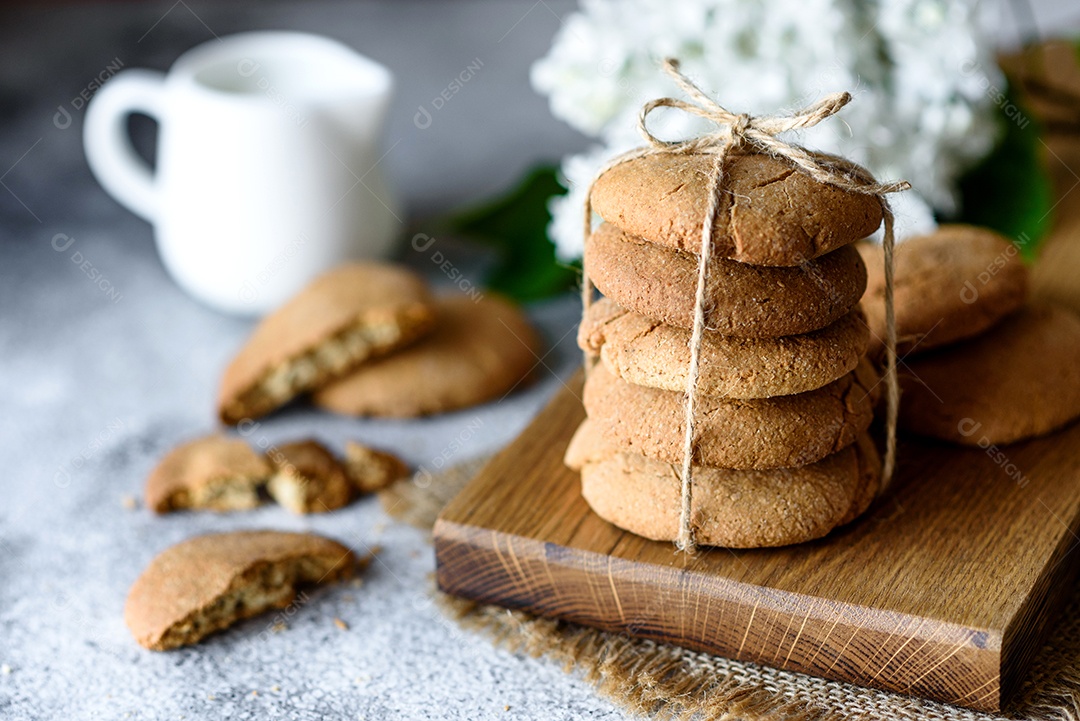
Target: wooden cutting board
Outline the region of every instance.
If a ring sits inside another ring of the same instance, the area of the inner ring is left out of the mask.
[[[579,377],[560,393],[517,440],[494,459],[441,514],[434,531],[439,587],[456,595],[768,665],[944,701],[983,710],[997,710],[1022,677],[1028,659],[1039,646],[1074,579],[1080,553],[1080,423],[1047,438],[998,449],[965,449],[930,443],[903,443],[896,484],[863,518],[819,541],[787,548],[734,551],[714,548],[692,558],[676,552],[671,544],[653,542],[619,530],[593,514],[580,495],[580,478],[561,463],[564,450],[582,415]]]

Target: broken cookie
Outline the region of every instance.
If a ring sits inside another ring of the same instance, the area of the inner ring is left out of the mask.
[[[260,505],[259,489],[274,472],[270,464],[243,441],[216,435],[210,435],[183,444],[170,451],[159,463],[148,477],[145,490],[146,506],[158,513],[187,509],[206,509],[220,511],[247,510]]]
[[[349,372],[364,361],[394,351],[424,336],[435,326],[435,310],[426,283],[411,271],[384,263],[355,263],[332,270],[319,278],[260,323],[244,347],[226,369],[219,392],[218,412],[222,422],[233,424],[268,413],[302,393],[312,391]]]
[[[139,644],[151,650],[166,650],[195,643],[214,632],[273,608],[283,608],[293,601],[299,586],[335,581],[350,575],[357,564],[351,550],[336,542],[313,534],[266,531],[243,531],[199,536],[177,544],[158,555],[135,582],[128,596],[124,614],[126,623]]]
[[[267,491],[276,502],[295,513],[301,514],[331,511],[348,504],[354,497],[353,486],[343,466],[327,448],[315,440],[307,440],[280,445],[270,450],[266,456],[277,469],[267,484]]]
[[[397,480],[407,475],[409,470],[406,464],[395,455],[375,450],[356,442],[349,441],[346,446],[345,470],[357,493],[368,494],[384,489]]]

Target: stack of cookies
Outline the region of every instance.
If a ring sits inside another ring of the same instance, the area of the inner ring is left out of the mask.
[[[691,522],[698,544],[733,547],[778,546],[819,538],[863,512],[878,490],[881,462],[867,433],[877,396],[878,374],[865,356],[869,334],[858,304],[868,281],[866,267],[853,243],[875,231],[882,219],[878,198],[846,192],[820,183],[769,156],[748,153],[731,156],[725,168],[723,196],[712,235],[714,248],[705,294],[705,334],[701,348],[695,419],[694,494]],[[606,296],[587,309],[579,333],[579,345],[600,360],[588,373],[583,400],[588,417],[567,449],[566,464],[581,472],[583,496],[600,516],[622,528],[655,540],[675,540],[678,536],[689,348],[696,292],[702,219],[706,212],[711,156],[658,154],[627,161],[609,170],[593,185],[592,206],[604,221],[587,240],[584,259],[591,281]]]

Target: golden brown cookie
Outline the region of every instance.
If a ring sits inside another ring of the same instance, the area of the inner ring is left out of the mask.
[[[856,370],[819,389],[800,394],[763,399],[738,400],[699,395],[697,399],[697,437],[695,462],[723,468],[756,469],[799,466],[813,463],[850,445],[871,423],[878,390],[878,377],[871,364],[864,359]],[[612,375],[601,362],[587,376],[583,399],[587,415],[618,450],[681,464],[685,429],[685,402],[683,393],[633,385]]]
[[[815,181],[785,161],[761,154],[732,155],[725,166],[721,199],[712,235],[716,256],[756,265],[795,266],[873,233],[882,222],[881,204],[876,197],[848,192]],[[605,172],[592,187],[592,208],[606,221],[635,236],[687,252],[700,253],[702,226],[706,211],[708,186],[714,156],[657,154],[622,163]],[[833,159],[850,167],[850,163]]]
[[[788,545],[818,538],[862,514],[878,491],[880,480],[880,460],[871,439],[863,432],[853,444],[815,463],[799,467],[758,470],[736,470],[699,466],[693,467],[694,490],[691,520],[697,542],[704,545],[746,548]],[[582,494],[592,509],[601,517],[620,528],[657,541],[672,541],[678,538],[681,489],[680,466],[616,450],[588,420],[577,431],[566,453],[566,464],[581,472]]]
[[[524,314],[508,301],[489,295],[478,298],[458,295],[438,299],[437,304],[440,321],[434,333],[410,348],[386,358],[366,364],[350,375],[316,393],[313,400],[320,406],[344,415],[406,417],[451,411],[486,402],[505,394],[525,379],[538,361],[540,345],[538,337]]]
[[[272,608],[284,608],[294,600],[298,586],[335,581],[351,574],[357,562],[349,549],[334,541],[312,534],[269,531],[242,531],[199,536],[172,546],[157,556],[134,583],[127,598],[124,614],[126,624],[140,645],[153,650],[166,650],[198,642],[207,635]]]
[[[147,507],[158,513],[187,509],[206,509],[218,511],[245,510],[260,505],[259,490],[273,472],[271,466],[243,441],[219,435],[212,435],[190,441],[177,447],[164,456],[148,477],[145,488],[145,500]]]
[[[345,470],[354,488],[361,494],[374,493],[387,487],[396,481],[408,475],[408,466],[399,458],[393,454],[376,450],[356,442],[350,441],[346,443]]]
[[[932,234],[911,238],[896,246],[894,257],[894,301],[899,355],[924,351],[980,334],[1025,303],[1028,289],[1028,274],[1015,244],[991,230],[967,225],[944,225]],[[870,355],[875,358],[883,357],[886,331],[884,300],[885,286],[882,247],[871,243],[858,243],[858,248],[867,266],[868,284],[862,303],[871,332]]]
[[[435,312],[425,281],[405,268],[380,263],[356,263],[342,266],[323,275],[273,313],[262,320],[244,347],[228,366],[221,383],[218,402],[219,415],[224,422],[232,424],[266,414],[304,392],[315,390],[329,381],[342,376],[366,360],[394,351],[426,335],[435,325]]]
[[[277,470],[267,483],[267,491],[276,502],[295,513],[301,514],[327,512],[347,505],[354,498],[355,490],[344,468],[329,450],[316,440],[306,440],[276,446],[267,452],[267,457]]]
[[[1030,306],[1012,314],[984,334],[908,360],[899,372],[903,392],[900,408],[900,426],[907,431],[967,445],[1004,444],[1051,432],[1080,416],[1080,319],[1070,311],[1056,306]]]
[[[823,328],[848,313],[858,302],[866,286],[866,270],[856,248],[849,245],[797,267],[770,268],[717,258],[710,266],[705,321],[708,328],[722,334],[743,337],[774,337],[807,333]],[[585,244],[584,264],[595,287],[623,307],[677,327],[691,328],[698,275],[698,258],[690,253],[672,250],[627,234],[607,222],[599,226]]]
[[[698,388],[700,394],[739,399],[763,398],[800,393],[820,388],[854,369],[865,352],[868,334],[861,312],[856,309],[824,328],[807,334],[774,338],[740,338],[707,331],[703,337]],[[608,370],[629,383],[674,391],[685,391],[690,360],[690,331],[661,323],[620,307],[605,297],[593,304],[585,315],[578,332],[578,343],[582,350],[599,355]]]

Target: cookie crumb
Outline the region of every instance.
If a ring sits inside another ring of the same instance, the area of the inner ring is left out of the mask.
[[[121,505],[124,509],[129,510],[136,510],[138,507],[138,503],[137,499],[133,496],[129,494],[126,494],[121,497]]]
[[[510,711],[511,707],[510,705],[505,705],[503,710],[507,712]]]
[[[216,700],[216,696],[212,694],[209,694],[207,697],[208,700],[212,701]]]
[[[286,623],[282,621],[278,621],[271,626],[270,630],[274,633],[280,633],[288,629],[288,627]]]
[[[280,692],[281,689],[279,685],[273,685],[270,690],[273,692]]]
[[[355,588],[360,588],[364,585],[364,581],[360,578],[355,578],[351,581],[351,585]]]
[[[368,549],[369,553],[356,561],[354,569],[358,574],[366,571],[375,559],[377,554],[381,553],[383,549],[382,546],[374,545]]]
[[[336,616],[333,620],[335,625],[341,630],[346,631],[350,629],[347,623],[341,619]]]
[[[259,694],[257,690],[252,690],[250,694],[251,697],[257,697]]]

